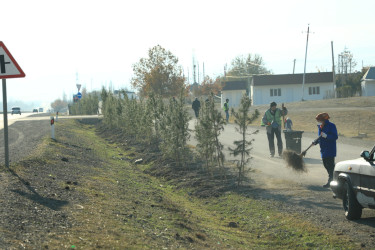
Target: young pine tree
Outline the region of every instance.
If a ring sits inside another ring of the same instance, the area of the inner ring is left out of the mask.
[[[199,155],[205,162],[205,166],[206,170],[212,173],[212,168],[215,163],[214,160],[214,156],[216,152],[215,141],[214,129],[213,128],[211,111],[212,107],[209,103],[213,102],[212,95],[203,103],[199,117],[195,126],[195,137],[197,140],[197,150]]]
[[[233,149],[229,147],[232,155],[236,156],[240,156],[240,159],[235,161],[237,162],[238,176],[237,184],[240,186],[245,176],[245,168],[246,164],[250,161],[251,157],[250,158],[250,153],[252,149],[251,146],[254,139],[247,140],[247,135],[257,134],[258,130],[252,133],[248,134],[248,127],[259,115],[257,108],[252,116],[249,114],[250,110],[251,102],[248,96],[244,95],[241,100],[241,103],[238,112],[235,112],[233,108],[232,108],[231,112],[235,119],[234,122],[238,126],[234,129],[241,134],[241,139],[234,141],[235,148]]]
[[[224,168],[224,163],[225,157],[223,153],[223,146],[219,139],[220,133],[224,130],[224,126],[226,123],[221,111],[216,109],[213,95],[211,94],[208,99],[203,105],[203,109],[200,116],[196,129],[196,135],[198,142],[197,146],[206,161],[206,166],[209,167],[212,165],[217,165],[219,168],[223,177],[226,178]]]
[[[161,120],[160,128],[161,142],[161,149],[165,157],[169,157],[173,159],[178,166],[183,166],[187,159],[188,153],[187,142],[190,136],[188,125],[190,119],[191,119],[185,107],[185,102],[184,93],[182,89],[180,96],[177,100],[175,98],[171,98],[168,106],[164,115]]]
[[[157,96],[152,92],[149,97],[147,101],[147,108],[149,111],[149,113],[152,118],[154,126],[154,133],[156,138],[159,138],[160,132],[160,123],[163,116],[165,112],[164,104],[162,98],[159,96]]]

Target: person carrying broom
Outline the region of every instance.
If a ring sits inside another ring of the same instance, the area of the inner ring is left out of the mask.
[[[262,119],[261,124],[262,126],[266,126],[267,137],[269,143],[270,157],[274,157],[275,153],[274,136],[275,134],[277,139],[278,152],[280,157],[282,156],[283,148],[282,140],[281,137],[281,133],[282,117],[288,114],[287,108],[283,106],[281,111],[279,108],[277,108],[276,102],[272,102],[271,104],[270,102],[270,109],[267,110],[264,115]]]
[[[335,165],[335,159],[337,150],[336,147],[336,141],[338,138],[337,130],[335,124],[329,121],[330,116],[326,113],[319,113],[316,117],[317,122],[319,139],[314,141],[312,144],[316,145],[319,143],[320,147],[321,157],[323,161],[323,164],[326,169],[328,173],[328,180],[327,184],[323,185],[324,188],[329,188],[331,182],[333,178],[333,173]]]

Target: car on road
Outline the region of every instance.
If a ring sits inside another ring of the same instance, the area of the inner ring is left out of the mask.
[[[38,113],[38,109],[33,109],[33,113]]]
[[[363,151],[358,159],[339,162],[335,166],[333,179],[330,185],[336,199],[337,198],[342,199],[343,206],[346,218],[350,220],[358,219],[361,217],[363,208],[375,209],[375,145],[371,151]]]
[[[11,114],[13,115],[14,114],[20,114],[21,116],[21,109],[18,107],[13,107],[12,110]]]

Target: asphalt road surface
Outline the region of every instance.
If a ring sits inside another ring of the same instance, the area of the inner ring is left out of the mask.
[[[251,168],[255,170],[257,175],[266,181],[268,179],[280,179],[293,182],[304,185],[312,185],[321,186],[327,182],[328,176],[322,162],[320,155],[320,150],[319,145],[311,147],[308,151],[304,159],[309,173],[304,174],[296,173],[286,166],[284,160],[278,157],[270,158],[269,146],[265,128],[263,127],[253,127],[249,129],[249,133],[259,130],[257,134],[251,135],[248,137],[254,139],[251,155],[253,159],[251,162]],[[375,142],[358,139],[339,137],[337,144],[337,153],[336,162],[346,160],[360,158],[360,153],[364,150],[371,150]],[[239,133],[235,131],[235,124],[227,124],[221,134],[220,139],[224,146],[226,158],[229,159],[233,159],[233,157],[229,155],[228,147],[234,147],[233,141],[240,139]],[[310,145],[313,140],[317,138],[317,134],[309,133],[303,133],[301,146],[302,152]],[[194,129],[195,119],[188,124],[191,129]],[[193,134],[190,143],[195,145],[196,141]],[[285,150],[285,138],[283,133],[282,135],[283,145]],[[277,154],[277,141],[275,137],[276,156]]]
[[[304,159],[308,172],[306,173],[297,173],[290,168],[286,166],[284,160],[278,157],[270,158],[267,135],[264,127],[251,127],[249,133],[259,130],[259,132],[248,137],[254,139],[253,146],[251,153],[252,158],[249,168],[253,169],[248,174],[251,184],[250,193],[259,199],[265,200],[269,202],[269,206],[286,213],[295,213],[304,218],[322,226],[333,230],[338,234],[344,234],[361,242],[364,247],[375,248],[375,210],[371,209],[364,209],[361,220],[349,221],[345,218],[341,200],[333,198],[332,191],[328,188],[321,187],[327,182],[328,175],[322,163],[319,146],[314,146],[308,150]],[[340,161],[359,158],[360,154],[363,150],[371,150],[375,142],[358,139],[348,138],[339,136],[337,143],[337,152],[336,163]],[[224,152],[228,161],[234,158],[229,155],[228,147],[234,147],[233,141],[240,138],[239,133],[235,131],[235,124],[227,124],[220,137],[220,141],[224,146]],[[317,137],[317,133],[302,133],[302,151],[308,147],[311,143]],[[192,136],[189,143],[193,145],[197,145],[192,131]],[[194,130],[195,119],[189,123],[190,128]],[[285,137],[282,133],[283,144],[285,150]]]
[[[10,163],[20,160],[24,158],[33,153],[33,152],[40,143],[42,138],[46,137],[51,135],[50,114],[46,113],[35,114],[29,113],[25,113],[21,115],[12,115],[8,114],[8,132],[9,154]],[[5,164],[5,160],[3,120],[3,113],[0,116],[0,164]],[[99,116],[95,115],[93,116],[61,116],[57,119],[69,119],[92,118],[96,118]]]
[[[31,113],[22,113],[21,115],[17,114],[12,115],[12,114],[9,113],[8,116],[8,126],[9,126],[18,120],[22,119],[26,119],[25,118],[30,116],[31,115],[33,114]],[[0,114],[0,129],[3,129],[4,125],[3,119],[4,121],[3,114]]]

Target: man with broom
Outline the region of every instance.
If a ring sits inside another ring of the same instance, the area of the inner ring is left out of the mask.
[[[267,110],[264,115],[262,119],[262,126],[266,126],[267,136],[269,144],[270,156],[274,157],[275,153],[274,136],[275,134],[277,139],[278,153],[280,157],[282,156],[283,146],[281,137],[281,133],[282,117],[286,115],[288,113],[287,109],[283,106],[281,111],[280,109],[275,106],[277,106],[276,102],[272,102],[270,105],[270,109]]]
[[[320,147],[321,157],[323,161],[323,164],[327,171],[329,176],[327,184],[323,185],[324,188],[329,188],[333,177],[333,173],[335,165],[336,149],[336,141],[338,138],[337,130],[335,124],[329,121],[330,116],[326,113],[319,113],[316,117],[317,122],[319,139],[314,141],[313,144],[316,145],[319,143]]]

